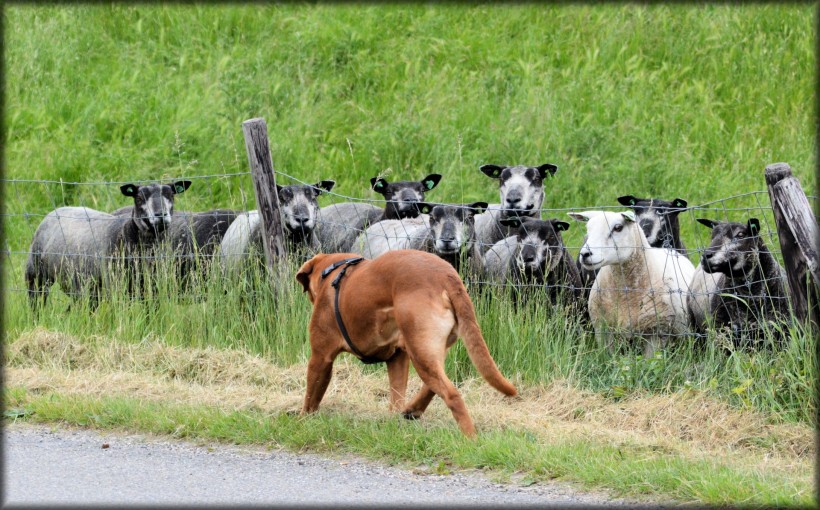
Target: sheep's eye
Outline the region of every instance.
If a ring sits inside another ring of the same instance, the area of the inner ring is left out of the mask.
[[[741,232],[738,232],[735,237],[739,239],[742,239],[746,237],[745,233]]]
[[[614,226],[613,229],[614,232],[620,232],[623,230],[623,226],[622,224],[618,224]]]

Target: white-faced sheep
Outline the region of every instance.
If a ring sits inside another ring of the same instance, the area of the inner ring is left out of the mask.
[[[535,167],[518,166],[510,167],[488,164],[480,167],[481,172],[485,175],[498,181],[501,203],[490,205],[485,213],[476,216],[475,221],[476,233],[482,255],[497,242],[515,234],[514,229],[500,224],[499,220],[515,216],[539,217],[544,198],[543,181],[549,176],[553,176],[559,167],[552,164],[545,164]]]
[[[525,217],[520,218],[514,217],[499,220],[502,226],[518,229],[516,234],[494,244],[484,255],[484,272],[491,280],[511,284],[515,297],[523,293],[518,289],[527,288],[546,288],[547,297],[554,305],[563,296],[571,302],[582,296],[583,290],[578,270],[562,239],[561,232],[569,229],[570,224],[557,219],[541,220]]]
[[[761,236],[759,219],[751,218],[746,223],[722,222],[705,219],[697,219],[700,223],[712,229],[712,238],[709,248],[703,252],[700,265],[706,274],[722,274],[724,278],[711,296],[709,311],[714,316],[714,325],[717,330],[727,330],[735,345],[742,346],[762,341],[768,328],[774,340],[781,341],[784,335],[781,326],[788,324],[790,315],[787,294],[787,279],[785,271],[768,249]]]
[[[587,239],[580,252],[580,258],[584,269],[599,270],[588,300],[588,310],[599,344],[606,345],[612,352],[614,332],[622,332],[630,336],[646,337],[644,354],[651,357],[657,347],[665,347],[669,336],[688,332],[688,317],[687,300],[688,286],[695,269],[687,258],[672,250],[650,247],[643,231],[638,224],[633,211],[620,212],[589,211],[569,214],[575,219],[587,223]]]
[[[32,308],[36,309],[40,298],[45,305],[51,284],[58,282],[63,291],[78,298],[87,290],[92,308],[96,307],[113,269],[120,269],[131,294],[142,287],[142,275],[172,221],[175,195],[182,193],[192,184],[186,180],[168,184],[139,185],[127,184],[120,187],[123,195],[133,198],[134,204],[131,215],[116,216],[85,207],[61,207],[49,213],[38,226],[31,244],[25,271],[29,297]]]
[[[686,256],[687,252],[680,235],[680,228],[678,216],[687,206],[687,201],[677,198],[671,201],[648,198],[637,198],[631,195],[625,195],[617,199],[620,204],[631,208],[634,212],[638,223],[642,228],[650,246],[654,248],[664,248],[673,249]],[[586,289],[590,288],[595,279],[597,271],[589,271],[582,268],[579,259],[577,264]]]
[[[419,181],[402,181],[390,183],[383,178],[371,177],[371,186],[374,191],[383,195],[386,200],[385,208],[380,208],[372,204],[356,202],[344,202],[323,207],[320,211],[316,232],[322,251],[327,253],[348,252],[356,239],[367,227],[381,220],[396,220],[418,217],[420,213],[417,204],[424,201],[425,193],[435,188],[440,181],[442,175],[432,173]]]
[[[391,250],[406,249],[414,249],[434,253],[447,261],[459,271],[463,269],[474,275],[481,270],[482,262],[476,242],[473,217],[486,209],[487,202],[477,202],[469,204],[431,204],[423,202],[416,205],[423,213],[421,217],[398,220],[383,220],[372,225],[353,243],[352,250],[368,258],[375,258]]]
[[[276,185],[280,208],[280,215],[283,227],[285,249],[289,253],[301,258],[319,250],[319,241],[314,232],[319,212],[318,197],[324,192],[330,191],[336,183],[331,180],[325,180],[313,185]],[[220,258],[224,269],[243,267],[249,257],[258,261],[263,254],[261,226],[261,217],[256,209],[238,215],[228,228],[220,244]]]

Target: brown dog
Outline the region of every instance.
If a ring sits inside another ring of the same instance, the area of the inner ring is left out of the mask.
[[[468,354],[480,373],[489,384],[505,395],[514,396],[518,391],[499,371],[487,348],[476,320],[473,305],[458,274],[451,265],[435,255],[415,250],[395,250],[372,260],[363,260],[355,265],[341,265],[329,270],[334,264],[358,256],[352,253],[318,254],[300,268],[296,277],[308,294],[314,308],[309,326],[311,353],[307,373],[307,388],[302,413],[308,413],[317,410],[331,378],[333,361],[340,352],[354,352],[344,338],[337,321],[333,282],[344,269],[345,275],[339,282],[339,313],[355,350],[371,360],[386,361],[390,386],[390,405],[393,410],[401,409],[405,417],[414,419],[421,416],[435,395],[442,396],[464,434],[474,437],[475,428],[460,395],[443,370],[446,351],[461,336],[464,340]],[[410,403],[404,407],[410,360],[423,382],[422,388]]]

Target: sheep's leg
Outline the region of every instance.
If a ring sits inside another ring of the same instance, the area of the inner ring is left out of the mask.
[[[390,390],[390,411],[398,411],[404,404],[409,372],[409,358],[407,354],[404,350],[397,350],[393,357],[387,363],[387,367]]]
[[[26,271],[26,278],[28,285],[28,294],[30,305],[33,311],[37,312],[40,308],[45,306],[49,292],[49,289],[52,283],[40,270],[36,269],[30,271]]]
[[[650,359],[654,357],[655,353],[662,347],[664,343],[662,339],[658,336],[653,334],[653,335],[648,336],[644,345],[644,356],[646,359]]]
[[[606,348],[610,355],[614,355],[614,335],[611,329],[605,324],[602,323],[595,326],[595,333],[596,341],[599,348],[606,347]]]

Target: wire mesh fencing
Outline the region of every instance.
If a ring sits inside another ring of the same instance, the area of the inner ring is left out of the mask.
[[[789,327],[789,309],[778,236],[767,191],[753,191],[686,207],[602,205],[567,208],[541,207],[526,218],[517,210],[502,210],[495,195],[483,203],[444,204],[417,197],[407,201],[411,212],[386,221],[387,201],[338,194],[331,185],[305,181],[277,171],[281,217],[290,266],[295,267],[316,252],[350,251],[370,258],[394,249],[418,249],[433,252],[456,266],[472,291],[491,296],[507,296],[524,306],[551,306],[589,317],[589,328],[605,343],[622,333],[655,339],[660,346],[674,338],[703,335],[721,328],[731,341],[748,336],[750,331],[781,333]],[[166,290],[183,293],[200,300],[208,298],[208,280],[228,277],[231,269],[264,268],[261,219],[255,211],[252,176],[247,172],[184,177],[192,182],[190,189],[174,198],[174,221],[185,225],[148,250],[124,250],[111,244],[109,232],[134,221],[135,200],[120,191],[124,184],[146,185],[156,181],[126,182],[81,182],[5,180],[6,199],[4,212],[6,291],[12,295],[30,294],[32,258],[67,274],[60,286],[63,293],[88,293],[90,285],[112,285],[110,275],[125,265],[137,276],[148,267],[162,266],[168,278],[177,282]],[[42,246],[31,246],[37,231],[50,212],[69,206],[88,208],[66,210]],[[158,289],[135,298],[167,299]],[[489,218],[492,237],[478,227]],[[50,284],[55,274],[48,274],[42,284]]]

